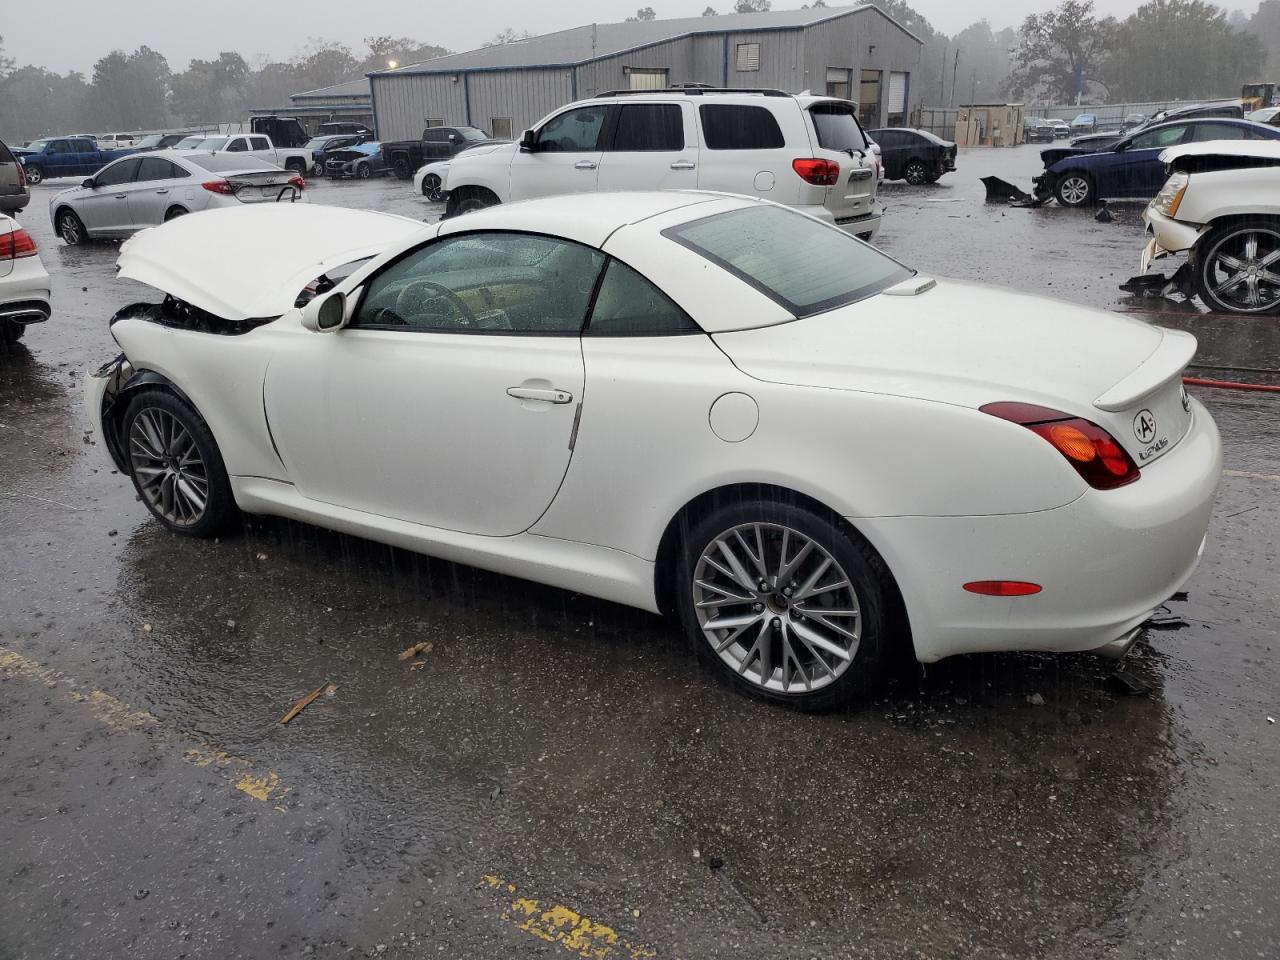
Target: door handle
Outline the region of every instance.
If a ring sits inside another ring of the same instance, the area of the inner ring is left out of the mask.
[[[693,161],[687,160],[678,160],[670,163],[670,168],[674,170],[690,170],[694,169],[696,165]]]
[[[156,194],[161,195],[165,195],[169,193],[169,189],[160,189],[155,191]]]
[[[572,402],[573,396],[570,392],[556,388],[545,388],[518,386],[512,386],[505,391],[511,398],[541,401],[556,404],[566,404]]]
[[[597,168],[596,162],[583,159],[574,164],[575,169],[584,170],[593,170]]]

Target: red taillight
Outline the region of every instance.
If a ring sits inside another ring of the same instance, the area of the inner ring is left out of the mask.
[[[1090,486],[1102,490],[1113,489],[1137,480],[1141,473],[1132,458],[1105,429],[1085,419],[1075,417],[1060,411],[1032,404],[1012,402],[998,402],[980,407],[982,412],[1023,426],[1047,440],[1075,469]]]
[[[27,183],[24,166],[20,163],[15,164],[17,170],[18,182],[19,187],[25,187]]]
[[[206,190],[218,194],[233,196],[235,195],[235,187],[228,181],[224,179],[205,181],[201,186]]]
[[[817,158],[795,158],[792,163],[793,168],[800,177],[810,184],[826,186],[835,185],[838,181],[840,168],[838,163],[830,160]]]
[[[37,248],[35,241],[25,229],[18,228],[12,232],[0,235],[0,259],[14,259],[37,255]]]
[[[305,179],[301,175],[292,177],[288,180],[288,184],[299,190],[305,189],[306,185]]]
[[[963,585],[963,590],[980,595],[1000,597],[1020,597],[1038,594],[1043,588],[1039,585],[1032,582],[1004,580],[972,581]]]

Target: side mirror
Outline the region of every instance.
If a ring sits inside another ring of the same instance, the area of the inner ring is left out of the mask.
[[[307,303],[302,312],[302,323],[304,328],[316,332],[333,332],[342,328],[347,321],[346,296],[338,291],[322,297],[318,297]]]
[[[82,183],[82,188],[89,189],[96,189],[96,183],[94,178],[90,177],[85,179]]]
[[[870,148],[871,152],[878,156],[882,156],[882,150],[880,144],[875,142],[870,142]]]
[[[532,130],[525,130],[522,135],[519,145],[521,151],[530,152],[536,152],[538,148],[538,142],[536,133]]]

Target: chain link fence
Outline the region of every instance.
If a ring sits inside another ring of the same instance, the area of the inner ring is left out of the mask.
[[[1064,119],[1069,122],[1081,113],[1088,113],[1097,116],[1098,127],[1119,126],[1129,115],[1138,114],[1148,117],[1164,109],[1201,101],[1155,101],[1151,102],[1074,106],[1044,106],[1024,105],[1024,118]],[[924,130],[949,140],[954,138],[956,123],[960,113],[960,108],[919,106],[913,111],[910,126]]]

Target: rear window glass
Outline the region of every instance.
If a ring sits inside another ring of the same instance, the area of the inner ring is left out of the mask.
[[[749,207],[666,229],[663,234],[710,260],[761,292],[798,317],[806,317],[865,298],[914,275],[912,271],[847,234],[801,214],[778,207]]]
[[[0,162],[8,163],[13,161],[13,157],[4,143],[0,141]]]
[[[613,151],[680,151],[685,145],[681,106],[674,104],[626,104],[621,107],[617,130],[612,147]]]
[[[843,105],[834,104],[816,104],[810,110],[819,145],[825,149],[840,151],[866,151],[867,143],[852,109]]]
[[[187,160],[211,172],[266,170],[277,170],[276,166],[255,157],[234,153],[230,154],[223,153],[216,154],[189,156]]]
[[[785,140],[775,117],[767,108],[752,105],[714,104],[702,104],[699,108],[705,144],[708,149],[723,150],[779,149],[785,146]]]

